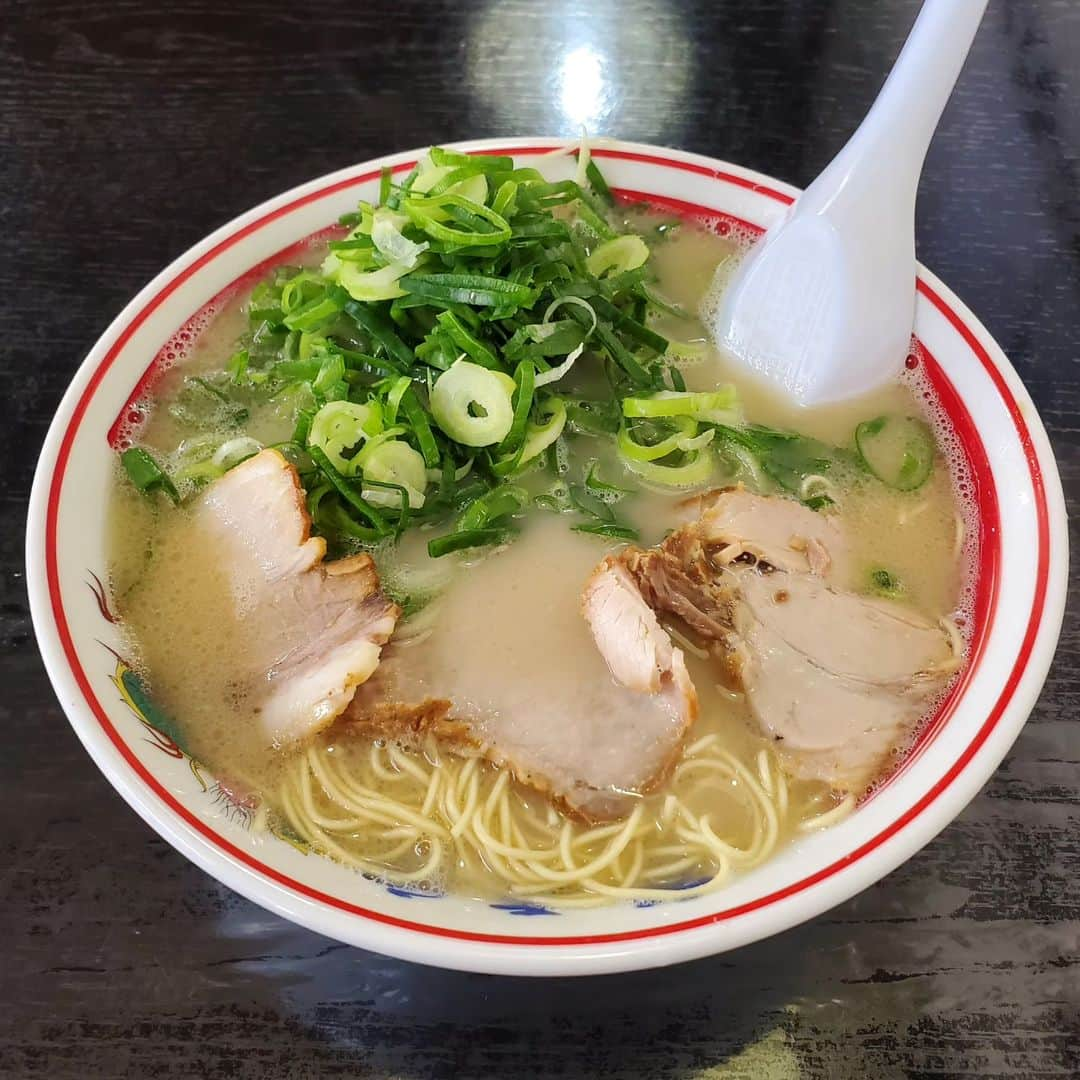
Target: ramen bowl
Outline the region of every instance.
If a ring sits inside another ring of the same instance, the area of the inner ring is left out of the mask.
[[[991,775],[1016,738],[1043,684],[1058,637],[1066,588],[1067,546],[1063,497],[1050,446],[1031,400],[1001,350],[968,309],[931,272],[919,267],[913,355],[960,448],[978,523],[967,668],[893,774],[848,817],[829,829],[806,834],[717,892],[658,903],[620,903],[594,909],[562,908],[512,900],[488,901],[387,885],[310,852],[292,837],[260,828],[257,807],[218,785],[210,771],[187,754],[181,729],[157,711],[128,662],[107,589],[107,513],[118,434],[139,419],[138,403],[162,367],[171,363],[220,307],[364,199],[376,199],[382,168],[406,174],[421,151],[383,157],[321,178],[264,203],[220,229],[175,261],[134,298],[89,352],[58,409],[39,459],[27,529],[28,586],[38,642],[54,688],[76,733],[109,782],[160,835],[216,879],[269,910],[334,939],[404,959],[464,970],[523,975],[591,974],[660,966],[732,949],[796,925],[842,902],[890,872],[947,826]],[[797,190],[749,170],[685,152],[625,143],[606,143],[592,152],[619,195],[702,220],[719,232],[760,233],[786,211]],[[458,147],[471,152],[510,154],[554,180],[572,175],[572,159],[555,153],[562,141],[537,138],[475,142]]]

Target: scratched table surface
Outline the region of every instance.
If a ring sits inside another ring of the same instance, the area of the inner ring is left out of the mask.
[[[387,151],[465,137],[594,131],[712,154],[805,185],[839,148],[870,103],[914,16],[915,0],[538,0],[289,2],[2,0],[0,19],[0,485],[7,525],[0,536],[0,932],[0,1075],[38,1077],[348,1076],[371,1077],[1077,1077],[1080,1069],[1080,693],[1075,664],[1080,622],[1073,602],[1055,665],[1031,720],[987,788],[932,844],[885,880],[811,923],[734,953],[651,973],[580,980],[535,981],[440,972],[351,949],[294,926],[245,901],[183,859],[123,804],[83,753],[52,695],[33,640],[23,580],[23,521],[32,467],[49,419],[77,363],[128,298],[161,267],[236,213],[296,183]],[[918,210],[919,255],[984,319],[1025,380],[1050,431],[1072,503],[1080,496],[1080,5],[1074,0],[994,0],[928,159]]]

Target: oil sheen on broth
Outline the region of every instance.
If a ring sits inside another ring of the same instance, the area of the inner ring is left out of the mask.
[[[407,667],[412,696],[447,696],[463,711],[562,710],[586,708],[617,709],[632,723],[636,695],[613,683],[580,614],[581,587],[591,570],[616,543],[571,531],[557,514],[533,514],[519,539],[504,554],[430,561],[419,538],[407,534],[398,545],[374,552],[383,579],[429,582],[445,595],[414,620],[422,632],[401,634],[417,659]],[[245,641],[223,635],[234,600],[224,587],[220,568],[186,560],[193,527],[185,511],[156,508],[119,479],[113,491],[111,584],[138,668],[159,708],[179,720],[191,753],[237,790],[262,793],[272,805],[297,751],[267,752],[230,677]],[[904,584],[906,600],[932,619],[956,610],[965,578],[960,514],[949,470],[940,459],[927,484],[904,494],[879,484],[855,483],[845,489],[841,507],[854,548],[849,587],[857,589],[872,567],[887,566]],[[878,414],[920,412],[920,402],[909,383],[899,383],[868,398],[825,409],[799,410],[740,380],[739,392],[749,421],[805,433],[832,444],[849,446],[856,423]],[[653,248],[653,264],[662,292],[687,311],[697,311],[718,263],[738,257],[737,245],[686,224]],[[736,758],[751,763],[766,744],[739,697],[722,687],[711,665],[688,648],[687,662],[700,698],[700,715],[689,742],[714,734]],[[185,376],[221,368],[245,324],[240,303],[218,314],[182,363],[166,374],[156,391],[157,401],[170,402]],[[620,505],[620,514],[639,529],[642,546],[659,542],[676,521],[676,505],[686,495],[643,489]],[[723,821],[725,841],[739,847],[749,843],[752,824],[741,801],[718,786],[712,794],[689,793],[695,810]],[[831,796],[821,783],[788,781],[789,811],[781,823],[781,841],[805,818],[829,809]],[[447,860],[448,886],[476,896],[498,896],[506,885],[479,860]],[[153,408],[138,441],[168,461],[186,434],[182,424],[164,405]],[[265,443],[289,437],[295,405],[278,400],[253,411],[243,430]],[[706,346],[681,367],[689,390],[710,390],[729,379],[724,359]],[[359,769],[372,750],[370,737],[331,731],[317,745],[347,771],[351,760]],[[389,878],[416,870],[424,853],[410,848],[382,861]],[[675,339],[705,345],[701,324],[672,319],[659,330]],[[644,816],[659,821],[664,812],[666,788],[642,799]],[[709,868],[675,861],[674,879],[693,878]],[[489,787],[498,775],[494,765],[474,765]],[[519,788],[517,797],[536,810],[543,797]],[[614,477],[620,466],[600,454],[603,467]]]

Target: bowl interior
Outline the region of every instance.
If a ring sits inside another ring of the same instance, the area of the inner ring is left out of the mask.
[[[253,900],[331,937],[413,960],[478,970],[536,974],[605,971],[668,963],[746,943],[808,918],[862,889],[908,857],[949,821],[985,781],[1018,732],[1044,679],[1060,624],[1066,562],[1063,503],[1052,456],[1032,404],[998,347],[971,314],[930,273],[920,270],[916,326],[920,359],[963,452],[979,523],[972,664],[896,774],[849,818],[826,832],[806,836],[717,894],[656,905],[624,904],[597,910],[561,910],[520,903],[489,904],[452,895],[434,897],[376,883],[275,836],[252,831],[250,807],[236,805],[184,751],[182,736],[152,708],[126,663],[105,590],[107,492],[113,467],[111,444],[154,372],[232,292],[286,258],[289,248],[330,225],[361,198],[375,199],[383,164],[400,173],[412,167],[415,151],[345,170],[286,193],[225,226],[169,267],[133,300],[90,352],[59,409],[39,462],[28,528],[28,572],[35,628],[50,675],[75,730],[109,780],[154,828],[207,871]],[[593,150],[614,188],[710,222],[717,229],[759,231],[783,213],[795,190],[746,170],[681,152],[614,143]],[[465,144],[463,149],[510,153],[556,180],[572,175],[573,160],[549,154],[559,141],[534,139]]]

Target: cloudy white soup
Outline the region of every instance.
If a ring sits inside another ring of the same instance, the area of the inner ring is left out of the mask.
[[[234,800],[255,808],[255,826],[395,885],[560,906],[683,897],[718,889],[802,832],[831,826],[893,769],[964,663],[969,541],[961,464],[917,369],[873,397],[808,412],[730,379],[707,334],[710,311],[742,244],[701,224],[618,203],[585,153],[573,181],[554,183],[506,158],[435,150],[408,176],[384,177],[377,204],[362,203],[334,233],[226,304],[154,386],[120,449],[113,499],[111,589],[132,660],[155,706]]]

